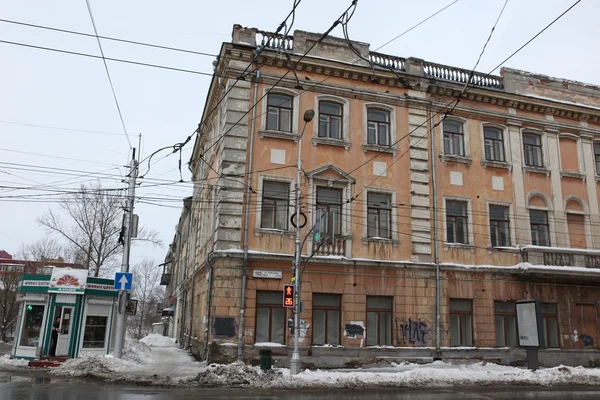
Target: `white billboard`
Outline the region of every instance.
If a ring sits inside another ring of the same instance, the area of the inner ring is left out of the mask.
[[[539,330],[541,328],[538,324],[538,319],[535,300],[528,302],[516,302],[516,309],[518,332],[519,346],[524,347],[540,347],[539,336]]]

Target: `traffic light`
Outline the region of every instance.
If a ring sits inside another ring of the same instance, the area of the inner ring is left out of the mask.
[[[284,291],[283,306],[286,307],[294,307],[294,286],[292,285],[284,285]]]

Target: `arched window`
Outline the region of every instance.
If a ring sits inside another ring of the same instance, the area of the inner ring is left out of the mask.
[[[529,203],[530,208],[529,211],[531,238],[532,245],[545,246],[551,246],[550,235],[550,229],[549,218],[546,201],[540,196],[535,195],[530,198]]]
[[[586,232],[585,219],[586,219],[584,206],[577,200],[573,199],[567,201],[566,207],[567,227],[568,225],[569,244],[571,248],[587,248]]]

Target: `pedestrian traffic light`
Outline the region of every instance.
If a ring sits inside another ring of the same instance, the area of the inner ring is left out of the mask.
[[[284,291],[283,306],[286,307],[294,307],[294,286],[292,285],[284,285]]]

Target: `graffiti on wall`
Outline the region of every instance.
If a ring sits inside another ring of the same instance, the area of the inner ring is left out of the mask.
[[[346,337],[351,338],[356,338],[360,336],[364,336],[365,327],[364,326],[363,321],[350,321],[350,323],[346,324],[345,327],[345,331],[344,333]]]
[[[400,319],[396,319],[396,327],[399,344],[403,345],[426,346],[429,339],[429,334],[430,328],[426,320],[422,318],[417,319],[407,318],[402,318]]]
[[[298,334],[299,335],[299,339],[301,342],[304,341],[305,337],[310,325],[307,321],[303,320],[300,320],[300,328]]]

